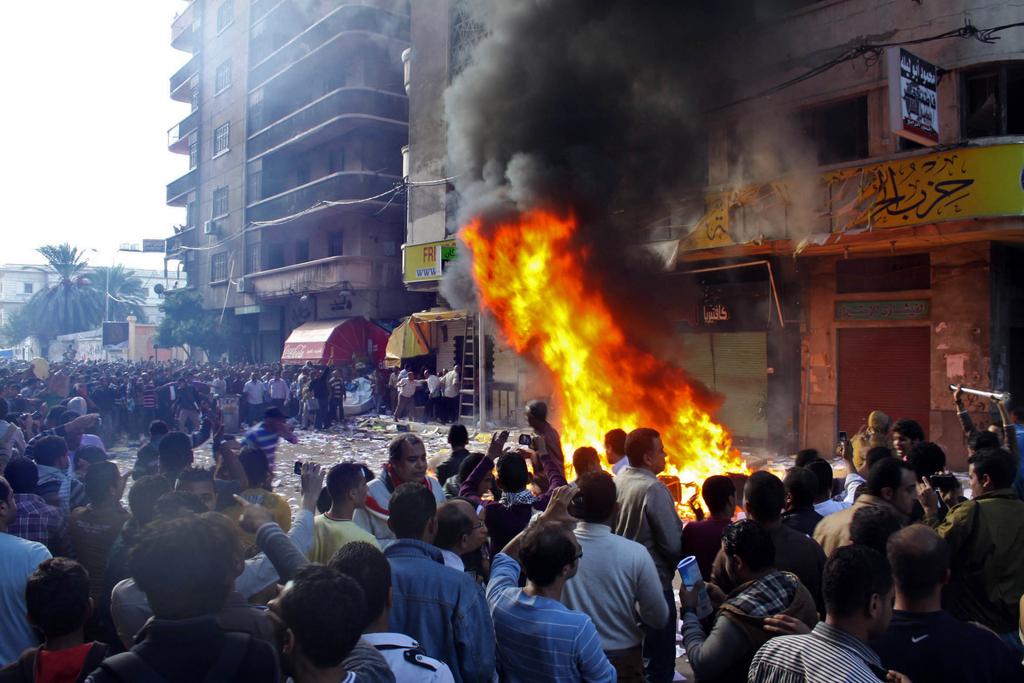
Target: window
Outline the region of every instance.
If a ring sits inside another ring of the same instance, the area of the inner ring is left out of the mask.
[[[310,251],[309,246],[309,239],[295,241],[295,263],[303,263],[309,261],[309,255]]]
[[[345,164],[345,149],[340,147],[330,151],[329,156],[329,173],[333,174],[334,173],[343,171]]]
[[[228,122],[215,129],[214,138],[214,157],[226,152],[230,149],[230,122]]]
[[[217,32],[219,33],[223,31],[232,23],[234,19],[233,0],[226,0],[218,7],[217,16]]]
[[[975,138],[1024,134],[1024,62],[989,66],[965,72],[962,83],[962,133],[965,138]]]
[[[200,95],[199,88],[198,86],[192,88],[190,92],[191,111],[194,112],[199,109],[199,99]]]
[[[931,287],[930,255],[925,253],[901,256],[842,260],[836,261],[836,292],[842,294],[877,292],[892,292],[908,290],[925,290]]]
[[[264,120],[264,93],[261,88],[250,95],[249,106],[249,115],[250,129],[254,131],[262,128]]]
[[[264,255],[266,269],[272,269],[285,267],[284,248],[284,243],[270,243],[266,245]]]
[[[33,283],[29,282],[25,282],[23,285],[23,294],[32,294],[34,287]]]
[[[232,59],[226,60],[217,67],[215,78],[215,94],[218,94],[230,86],[232,82]]]
[[[258,272],[261,268],[261,245],[257,243],[248,245],[246,249],[245,270],[247,274]]]
[[[867,96],[862,96],[854,99],[806,110],[800,113],[801,124],[808,137],[817,147],[818,164],[825,165],[865,158],[868,154]]]
[[[333,232],[328,235],[328,257],[341,256],[343,253],[343,233],[339,232]]]
[[[219,187],[214,190],[212,201],[212,217],[215,218],[229,214],[229,191],[227,187]]]
[[[296,170],[297,185],[301,186],[307,184],[310,180],[311,171],[309,161],[298,163]]]
[[[248,192],[247,204],[262,200],[262,170],[250,170],[247,180],[248,184],[247,192]]]
[[[228,276],[227,263],[227,251],[212,255],[211,262],[211,282],[226,280]]]
[[[198,137],[194,137],[189,144],[189,170],[193,170],[198,166],[199,154],[199,148]]]
[[[189,201],[186,205],[186,221],[185,228],[192,228],[196,226],[197,204],[195,201]]]

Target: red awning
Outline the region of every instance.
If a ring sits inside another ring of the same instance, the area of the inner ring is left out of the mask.
[[[307,322],[294,329],[285,343],[281,358],[283,364],[297,364],[309,361],[318,364],[330,365],[362,360],[370,362],[376,367],[383,361],[389,333],[379,326],[362,318]]]

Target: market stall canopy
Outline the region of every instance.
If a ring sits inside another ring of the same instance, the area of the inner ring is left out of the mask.
[[[355,360],[365,360],[376,366],[384,359],[385,349],[389,342],[388,331],[364,318],[350,318],[342,320],[313,321],[302,324],[292,332],[285,343],[281,359],[283,363],[303,363],[307,361],[327,365],[351,362]]]
[[[441,310],[437,311],[426,311],[414,313],[400,324],[392,333],[388,341],[385,362],[385,367],[396,367],[400,365],[402,360],[428,354],[430,350],[430,336],[427,326],[432,323],[456,321],[466,319],[468,314],[466,310]]]

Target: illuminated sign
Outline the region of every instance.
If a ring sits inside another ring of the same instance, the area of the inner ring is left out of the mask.
[[[403,246],[403,281],[407,284],[411,283],[435,281],[440,280],[450,263],[456,258],[457,252],[456,240],[450,239],[442,241],[413,245],[407,244]]]

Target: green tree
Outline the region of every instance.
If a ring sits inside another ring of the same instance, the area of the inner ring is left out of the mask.
[[[58,335],[79,332],[96,328],[103,320],[103,294],[97,291],[87,275],[88,263],[82,251],[66,243],[41,247],[37,251],[46,258],[50,268],[58,277],[57,282],[36,292],[21,311],[28,320],[21,322],[18,334],[30,333],[39,339],[45,353],[50,341]]]
[[[16,344],[34,334],[32,319],[24,307],[21,307],[9,315],[2,329],[0,329],[0,335],[10,344]]]
[[[218,358],[229,350],[233,338],[237,337],[236,321],[233,314],[222,316],[219,312],[203,309],[201,296],[196,291],[186,290],[184,291],[168,291],[160,307],[164,317],[157,329],[156,344],[165,348],[182,347],[191,358],[197,349],[202,349],[211,360]]]
[[[127,316],[134,315],[141,324],[147,322],[143,308],[146,293],[141,279],[135,276],[135,271],[128,269],[121,265],[110,267],[95,267],[87,274],[94,288],[103,297],[109,294],[109,300],[104,306],[104,313],[109,312],[109,320],[123,322],[127,320]]]

